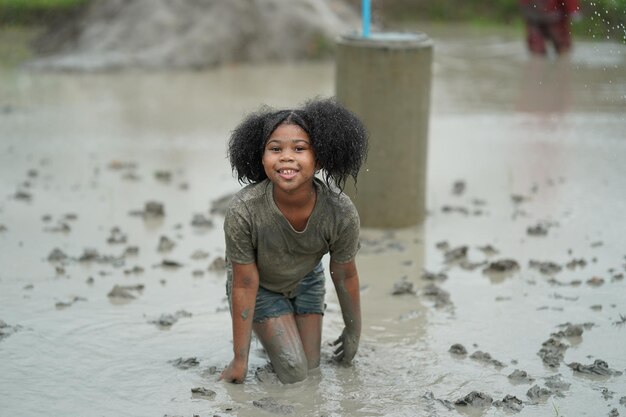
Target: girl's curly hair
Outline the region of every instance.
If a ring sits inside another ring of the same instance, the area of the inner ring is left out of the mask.
[[[341,192],[344,188],[346,181],[350,175],[356,183],[358,173],[367,156],[368,144],[367,132],[363,124],[356,115],[331,98],[323,99],[318,98],[305,102],[301,108],[289,110],[274,110],[270,107],[264,106],[256,112],[248,115],[232,132],[228,146],[228,155],[232,169],[241,183],[256,183],[262,181],[267,177],[262,164],[262,158],[266,142],[274,130],[281,124],[294,124],[299,126],[309,135],[314,152],[325,182],[330,187],[334,184]]]

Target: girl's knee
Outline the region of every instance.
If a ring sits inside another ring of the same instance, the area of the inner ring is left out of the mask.
[[[272,363],[273,367],[279,379],[282,383],[289,384],[303,381],[307,377],[309,365],[306,358],[299,358],[287,353],[282,352],[276,359],[275,357]]]

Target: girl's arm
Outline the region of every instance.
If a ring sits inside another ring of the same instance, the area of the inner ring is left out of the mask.
[[[259,277],[257,267],[255,263],[249,264],[239,264],[232,262],[233,274],[232,290],[231,294],[233,343],[234,358],[228,366],[222,373],[220,378],[228,382],[243,383],[247,373],[248,361],[252,330],[252,325],[254,314],[256,297],[259,283]]]
[[[344,321],[345,327],[341,335],[333,344],[338,346],[334,353],[333,359],[346,363],[350,363],[356,353],[358,348],[361,330],[361,321],[359,280],[355,260],[342,264],[334,262],[331,258],[330,267],[330,272],[336,290]]]

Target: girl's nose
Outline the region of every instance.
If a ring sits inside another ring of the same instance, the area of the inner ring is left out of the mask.
[[[281,161],[291,161],[293,160],[293,156],[291,152],[289,151],[284,151],[286,152],[282,152],[280,158]]]

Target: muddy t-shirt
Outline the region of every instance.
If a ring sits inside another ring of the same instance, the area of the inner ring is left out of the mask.
[[[235,195],[231,201],[225,216],[224,227],[226,247],[226,259],[230,270],[230,261],[242,264],[256,263],[259,273],[260,286],[272,291],[282,293],[289,296],[303,277],[314,269],[325,253],[330,253],[332,261],[339,263],[346,263],[354,259],[359,247],[359,219],[357,210],[347,195],[334,192],[318,179],[314,181],[317,192],[316,202],[305,229],[299,232],[294,229],[278,208],[273,198],[273,183],[267,179],[262,182],[246,186]]]

